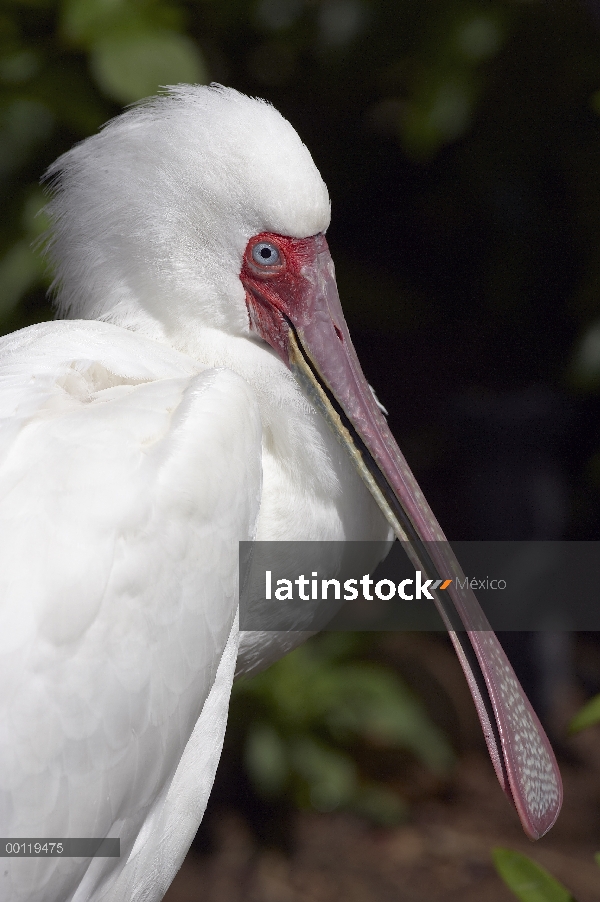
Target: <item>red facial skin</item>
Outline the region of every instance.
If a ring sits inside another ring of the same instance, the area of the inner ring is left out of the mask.
[[[311,282],[305,275],[316,270],[318,254],[329,251],[325,237],[321,234],[302,239],[292,238],[265,232],[251,238],[244,254],[240,278],[246,292],[246,299],[251,329],[271,345],[285,364],[289,364],[288,341],[289,326],[286,317],[298,330],[307,324],[312,316],[311,291]],[[279,251],[281,262],[274,266],[256,264],[252,256],[253,247],[262,242],[272,243]],[[340,338],[342,333],[336,329]]]

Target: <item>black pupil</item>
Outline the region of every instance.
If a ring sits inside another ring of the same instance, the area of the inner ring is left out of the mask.
[[[265,260],[269,259],[272,255],[273,253],[271,249],[266,247],[264,247],[260,249],[260,256]]]

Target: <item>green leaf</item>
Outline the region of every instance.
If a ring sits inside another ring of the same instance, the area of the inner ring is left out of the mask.
[[[148,31],[140,33],[128,32],[120,34],[114,34],[96,41],[92,48],[90,63],[93,76],[103,93],[120,103],[126,104],[154,94],[162,86],[180,83],[207,83],[206,68],[201,54],[195,43],[185,36],[169,31]]]
[[[586,703],[573,718],[569,725],[569,731],[574,733],[600,722],[600,694],[599,694]]]
[[[594,859],[597,865],[600,867],[600,852],[598,852],[594,854]]]
[[[565,887],[556,880],[542,867],[526,856],[513,850],[497,847],[492,851],[494,864],[498,873],[508,887],[521,902],[575,902],[574,898]]]

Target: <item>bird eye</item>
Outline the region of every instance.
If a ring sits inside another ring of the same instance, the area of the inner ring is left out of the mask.
[[[269,242],[259,242],[252,248],[252,257],[254,262],[262,266],[273,266],[278,265],[281,261],[281,257],[279,252],[275,245]]]

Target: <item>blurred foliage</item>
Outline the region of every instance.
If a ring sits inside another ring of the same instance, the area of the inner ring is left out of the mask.
[[[327,633],[313,639],[273,665],[266,672],[234,685],[230,715],[243,735],[243,752],[246,768],[257,792],[266,797],[284,796],[301,806],[326,811],[342,808],[351,809],[385,825],[405,819],[407,809],[403,799],[368,768],[375,752],[404,750],[438,775],[445,774],[453,762],[453,753],[444,736],[429,718],[423,707],[397,675],[372,661],[357,659],[357,652],[365,654],[364,644],[353,634]]]
[[[31,245],[43,229],[31,211],[41,206],[41,194],[35,186],[48,163],[71,144],[96,130],[102,123],[120,110],[117,104],[126,104],[156,92],[161,85],[183,81],[204,82],[208,78],[204,57],[196,42],[185,33],[185,9],[174,4],[149,0],[66,0],[62,2],[33,1],[4,4],[0,17],[0,191],[4,214],[0,236],[0,328],[6,330],[49,317],[50,311],[42,293],[48,286],[39,254]]]
[[[493,858],[496,869],[500,876],[521,902],[577,902],[570,892],[547,871],[527,856],[513,850],[498,847],[493,850]]]
[[[575,733],[600,722],[600,695],[596,695],[583,706],[572,719],[569,725],[569,732]]]

